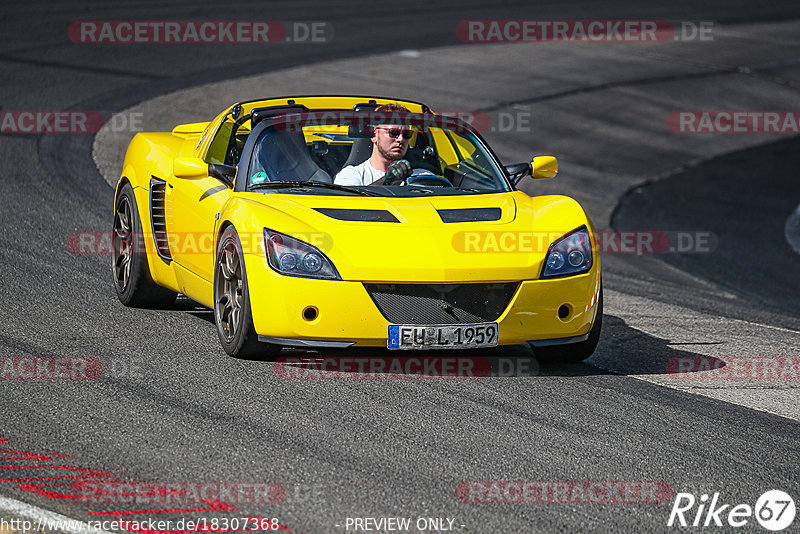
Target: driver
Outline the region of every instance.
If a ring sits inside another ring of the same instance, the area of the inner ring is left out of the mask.
[[[369,185],[385,177],[396,183],[411,175],[411,167],[408,161],[403,159],[408,149],[410,139],[412,132],[407,126],[386,124],[375,126],[371,140],[373,145],[371,157],[359,165],[345,167],[335,176],[334,183],[341,185],[355,185],[360,186]],[[394,102],[376,107],[375,111],[392,113],[399,112],[410,112],[403,106]]]

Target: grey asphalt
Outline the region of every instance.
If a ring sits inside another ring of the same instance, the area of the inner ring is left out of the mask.
[[[665,374],[666,361],[681,357],[795,356],[800,345],[790,277],[755,277],[740,265],[724,280],[683,258],[603,256],[607,314],[601,346],[588,364],[538,367],[536,375],[464,381],[370,380],[280,380],[269,363],[227,359],[218,346],[210,312],[183,300],[170,310],[137,310],[122,308],[112,291],[107,256],[70,254],[65,243],[74,231],[104,231],[111,225],[112,191],[93,162],[93,135],[1,135],[0,140],[0,290],[0,356],[66,356],[99,358],[109,372],[99,379],[82,381],[2,380],[0,434],[12,450],[70,455],[47,462],[108,471],[131,481],[274,481],[287,487],[287,500],[275,505],[240,505],[241,512],[275,518],[299,532],[343,532],[346,517],[451,517],[462,532],[665,531],[671,504],[465,504],[455,496],[459,482],[470,480],[595,480],[664,481],[676,491],[722,494],[723,502],[752,504],[767,489],[781,489],[800,499],[796,381],[687,384]],[[797,101],[797,3],[672,3],[655,9],[628,2],[489,6],[414,2],[368,9],[337,4],[236,4],[220,7],[195,3],[191,8],[105,4],[3,6],[1,109],[88,109],[110,114],[195,85],[283,71],[279,83],[317,93],[355,84],[380,94],[431,95],[432,105],[497,112],[530,108],[536,130],[486,133],[505,162],[522,160],[533,151],[560,155],[563,173],[554,181],[527,185],[529,191],[570,194],[584,203],[601,228],[669,224],[665,211],[692,230],[713,230],[724,244],[730,230],[750,244],[761,235],[719,223],[750,193],[745,186],[773,185],[756,214],[770,230],[789,215],[768,209],[767,200],[797,205],[790,182],[734,175],[712,195],[715,164],[755,166],[754,146],[781,139],[759,135],[689,139],[666,130],[664,112],[681,109],[795,109]],[[637,18],[719,21],[720,41],[629,50],[632,45],[459,45],[454,29],[459,20],[474,18]],[[329,44],[231,45],[81,45],[69,43],[65,30],[74,20],[325,20],[336,29]],[[87,511],[114,508],[114,503],[87,505],[25,491],[15,482],[0,480],[0,494],[80,519],[94,518]],[[402,76],[382,62],[365,67],[364,54],[412,60],[396,51],[418,49],[420,63],[402,66]],[[212,109],[189,105],[183,116],[212,115],[229,100]],[[519,347],[495,354],[515,358],[531,355]],[[629,192],[639,183],[644,214]],[[735,248],[754,262],[757,256],[742,243]],[[41,472],[31,468],[13,472],[30,478]],[[676,207],[676,190],[689,198]],[[687,218],[700,208],[705,218]],[[346,76],[361,67],[363,77]],[[166,120],[152,113],[146,121]]]

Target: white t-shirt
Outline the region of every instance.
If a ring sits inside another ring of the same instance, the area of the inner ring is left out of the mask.
[[[360,186],[369,185],[375,181],[383,177],[386,173],[373,168],[368,159],[358,165],[345,167],[335,176],[334,183],[340,185],[355,185]]]

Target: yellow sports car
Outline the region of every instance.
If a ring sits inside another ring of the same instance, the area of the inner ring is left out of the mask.
[[[115,195],[113,276],[116,292],[122,304],[140,307],[169,305],[179,292],[212,309],[223,350],[236,357],[273,356],[281,347],[338,348],[353,346],[385,347],[391,350],[476,348],[529,343],[538,358],[573,362],[589,357],[597,346],[602,320],[602,291],[597,242],[592,222],[577,201],[563,196],[530,196],[514,187],[523,177],[551,178],[558,172],[555,158],[544,155],[505,168],[476,131],[456,118],[437,114],[423,104],[395,99],[347,96],[305,96],[236,103],[210,122],[180,125],[167,133],[140,133],[130,142]],[[394,161],[383,170],[379,161]]]

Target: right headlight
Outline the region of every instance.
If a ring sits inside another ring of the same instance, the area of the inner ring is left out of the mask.
[[[590,237],[588,229],[584,226],[566,235],[555,242],[549,248],[541,278],[554,278],[581,274],[589,271],[593,262]]]
[[[311,278],[341,280],[341,279],[331,260],[317,248],[290,236],[264,228],[265,249],[269,265],[280,274],[291,276]]]

